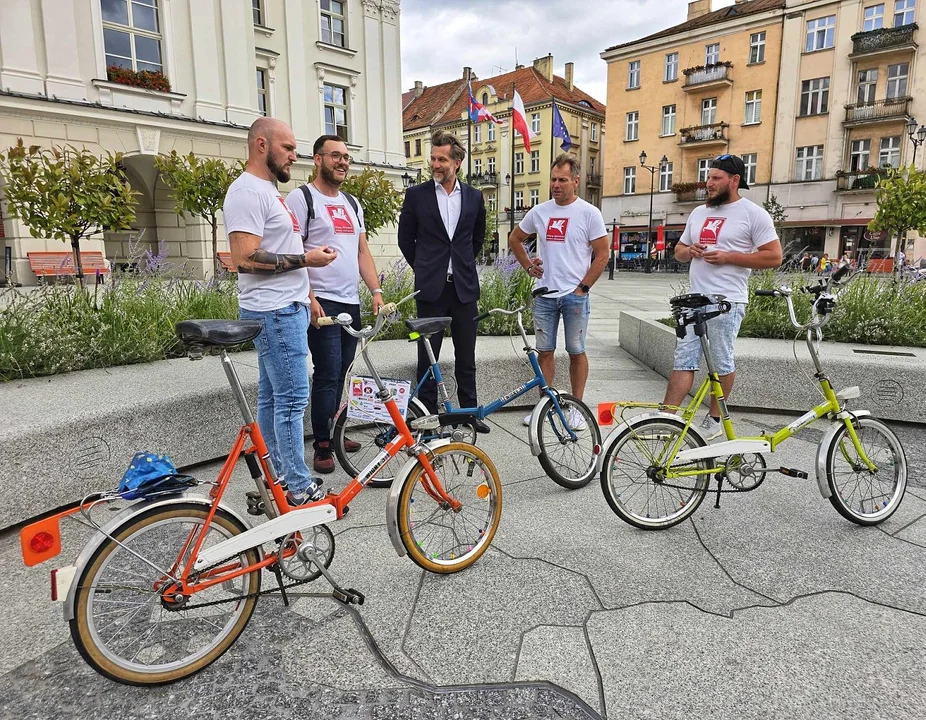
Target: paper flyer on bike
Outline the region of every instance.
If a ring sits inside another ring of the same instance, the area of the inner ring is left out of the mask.
[[[376,422],[392,424],[392,421],[384,404],[376,397],[377,389],[376,384],[373,378],[361,376],[352,376],[348,384],[347,411],[348,417],[352,420],[364,422]],[[411,390],[410,382],[383,378],[383,383],[394,397],[400,413],[405,419]]]

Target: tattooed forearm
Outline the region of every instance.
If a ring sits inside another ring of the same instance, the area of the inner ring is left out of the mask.
[[[238,271],[242,273],[273,275],[287,272],[306,267],[306,259],[304,254],[277,254],[257,247],[247,258],[250,266],[239,266]]]

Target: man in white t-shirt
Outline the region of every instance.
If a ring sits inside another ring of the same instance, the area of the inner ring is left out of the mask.
[[[322,473],[332,473],[335,467],[331,444],[331,425],[339,403],[347,370],[353,362],[358,340],[340,326],[317,326],[318,317],[349,313],[353,319],[352,328],[361,329],[360,302],[358,284],[361,277],[372,293],[374,315],[383,304],[376,267],[367,243],[362,209],[355,199],[340,191],[340,187],[347,177],[352,159],[343,140],[336,135],[323,135],[316,140],[313,148],[316,176],[311,183],[290,193],[285,201],[301,224],[304,249],[331,247],[337,251],[337,258],[325,267],[309,268],[311,322],[308,332],[308,342],[313,364],[310,411],[314,442],[313,470]],[[313,218],[309,218],[305,191],[311,193]],[[346,438],[344,447],[349,451],[359,449],[359,444]]]
[[[222,207],[233,263],[238,268],[239,314],[242,319],[258,319],[264,328],[254,341],[258,354],[259,381],[257,422],[268,448],[275,469],[288,486],[290,503],[300,504],[321,498],[320,481],[313,479],[305,462],[304,413],[308,402],[309,386],[307,373],[309,309],[309,280],[306,267],[324,267],[337,258],[337,251],[327,246],[304,251],[299,221],[286,205],[275,184],[290,180],[290,167],[296,159],[296,143],[292,130],[283,122],[270,118],[260,118],[251,125],[248,136],[248,158],[245,170],[229,187]]]
[[[566,350],[570,358],[570,379],[573,396],[582,400],[588,375],[588,363],[585,346],[590,308],[589,291],[600,275],[608,261],[608,238],[601,211],[575,195],[580,175],[580,164],[574,156],[560,154],[551,167],[551,200],[532,207],[510,234],[509,245],[522,267],[543,286],[554,292],[534,299],[533,316],[540,367],[548,384],[552,386],[555,376],[555,352],[559,319],[563,318]],[[536,232],[539,257],[531,259],[523,245],[526,238]],[[585,422],[576,408],[569,408],[569,421],[575,430],[585,429]],[[526,416],[524,424],[529,424],[530,416]]]
[[[729,398],[735,380],[734,343],[744,316],[748,297],[747,282],[752,269],[778,268],[782,261],[782,248],[770,215],[764,208],[739,195],[739,189],[748,189],[745,164],[737,155],[723,154],[712,161],[707,180],[707,203],[692,211],[683,234],[675,249],[675,258],[681,262],[690,261],[690,292],[711,295],[721,294],[734,305],[730,311],[707,322],[713,366],[718,374],[725,398]],[[677,341],[673,368],[664,401],[668,405],[679,406],[692,388],[694,373],[699,367],[701,352],[700,340],[690,327],[685,338]],[[720,411],[713,397],[709,412],[701,426],[706,441],[721,435]]]

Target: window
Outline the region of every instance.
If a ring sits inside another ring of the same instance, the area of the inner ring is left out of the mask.
[[[711,125],[716,122],[717,106],[717,98],[707,98],[702,101],[701,124],[704,125]]]
[[[670,191],[672,185],[673,169],[673,163],[669,162],[664,165],[660,165],[659,174],[659,192],[666,192]]]
[[[667,82],[678,80],[679,58],[679,54],[676,52],[665,55],[664,81]]]
[[[404,149],[406,159],[411,157],[410,152],[410,141],[405,141],[404,144]]]
[[[625,141],[633,141],[638,139],[639,121],[639,111],[634,111],[626,114],[626,122]]]
[[[473,139],[474,143],[480,143],[482,135],[482,128],[481,123],[477,123],[474,127],[473,132]]]
[[[834,46],[835,23],[836,15],[829,16],[808,21],[805,48],[805,52],[811,52],[831,48]]]
[[[900,167],[900,158],[901,136],[889,137],[881,138],[880,144],[879,161],[879,167],[889,166],[895,168]]]
[[[481,104],[485,107],[487,107],[489,100],[489,98],[488,93],[484,92],[482,95],[482,100]]]
[[[909,63],[902,63],[888,66],[887,85],[886,97],[889,99],[903,98],[907,96],[907,86],[909,67]]]
[[[421,140],[420,138],[415,140],[415,155],[420,157],[421,153]]]
[[[880,4],[864,8],[863,32],[879,29],[883,28],[884,10],[884,4]]]
[[[105,57],[107,66],[117,66],[137,71],[148,71],[163,72],[163,63],[161,55],[161,40],[158,10],[158,0],[101,0]]]
[[[598,142],[598,132],[599,128],[597,123],[593,122],[592,121],[590,129],[590,142]]]
[[[800,109],[800,116],[805,116],[826,113],[828,109],[829,83],[829,77],[807,80],[803,81],[802,86]]]
[[[636,191],[636,167],[631,166],[624,168],[624,177],[623,194],[634,194]]]
[[[268,106],[267,71],[262,68],[256,68],[257,91],[258,109],[260,113],[265,116],[269,115]]]
[[[535,189],[529,190],[529,203],[531,207],[536,206],[539,202],[539,190]]]
[[[325,134],[336,135],[341,138],[344,142],[348,142],[347,112],[347,92],[345,88],[324,83],[324,104]],[[418,141],[416,141],[416,151],[418,148]]]
[[[855,140],[851,143],[849,172],[855,172],[865,170],[870,166],[870,139]]]
[[[523,208],[523,191],[515,191],[514,196],[514,200],[515,206],[513,209]]]
[[[751,34],[750,40],[749,64],[761,63],[765,61],[766,35],[765,31],[757,33]]]
[[[487,137],[487,141],[491,142],[496,140],[496,136],[495,123],[490,121],[488,124]]]
[[[705,51],[705,65],[712,65],[720,62],[720,44],[718,43],[707,44]]]
[[[482,158],[477,158],[473,160],[473,169],[475,175],[482,175]]]
[[[596,174],[596,169],[597,157],[593,156],[589,158],[589,174]]]
[[[762,90],[756,90],[745,93],[745,124],[756,124],[761,122]]]
[[[663,136],[670,136],[675,134],[676,128],[676,106],[676,105],[663,106],[662,133]]]
[[[252,0],[253,24],[260,26],[265,26],[264,7],[264,0]]]
[[[628,65],[628,82],[627,89],[640,88],[640,61],[631,61]]]
[[[517,152],[515,155],[515,174],[524,174],[524,156],[523,152]]]
[[[757,166],[757,153],[742,154],[742,158],[746,171],[745,182],[751,186],[756,182]]]
[[[711,163],[712,159],[709,158],[705,159],[699,159],[698,164],[698,169],[697,182],[706,182],[708,178]]]
[[[337,0],[320,0],[321,14],[321,41],[325,43],[335,45],[341,47],[346,47],[345,40],[345,12],[344,3]]]
[[[809,180],[818,180],[823,178],[823,145],[810,146],[797,148],[797,171],[796,178],[798,181]]]
[[[530,160],[530,173],[536,173],[540,171],[540,152],[535,150],[536,151],[531,151]]]
[[[536,134],[540,133],[541,126],[540,113],[531,113],[531,131]]]
[[[860,70],[858,74],[857,97],[857,103],[861,105],[874,103],[876,98],[876,93],[878,70],[876,69]]]
[[[488,197],[486,202],[488,211],[491,213],[495,213],[497,209],[496,200],[495,196],[493,195]]]
[[[496,173],[496,160],[494,156],[490,156],[487,161],[487,173]]]
[[[894,27],[912,24],[915,19],[915,8],[916,0],[895,0],[894,11]]]

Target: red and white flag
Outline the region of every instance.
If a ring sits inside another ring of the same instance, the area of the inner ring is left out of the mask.
[[[529,127],[526,118],[523,102],[518,92],[515,90],[513,95],[512,108],[512,126],[522,136],[526,152],[530,153],[530,139],[535,136]]]

